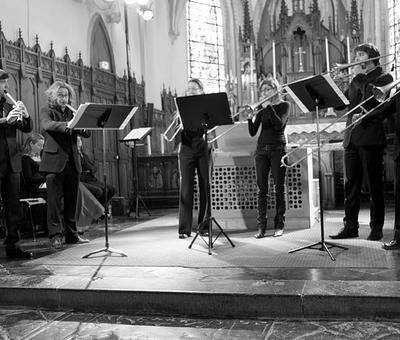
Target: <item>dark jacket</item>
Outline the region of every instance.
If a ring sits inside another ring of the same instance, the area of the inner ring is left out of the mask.
[[[350,84],[348,89],[345,94],[348,98],[350,102],[349,109],[350,110],[358,104],[372,95],[372,90],[374,86],[383,86],[393,81],[392,75],[383,72],[381,67],[378,67],[367,74],[359,74],[354,77]],[[350,142],[356,146],[386,146],[386,139],[381,118],[376,120],[366,121],[356,125],[352,128],[345,131],[343,146],[348,148]],[[368,111],[380,103],[373,98],[363,105],[364,109]],[[349,114],[347,118],[346,126],[351,124],[353,115],[356,113],[366,114],[360,109],[355,112]]]
[[[44,131],[45,141],[40,169],[40,171],[48,173],[60,173],[65,167],[69,158],[74,164],[77,172],[81,172],[81,164],[77,146],[77,138],[78,134],[86,138],[90,136],[90,132],[82,130],[67,130],[67,122],[73,118],[73,113],[67,107],[63,113],[59,107],[54,108],[46,108],[42,109],[40,117],[41,125]]]
[[[3,146],[3,142],[7,145],[8,151],[8,155],[11,166],[13,172],[21,172],[21,155],[18,148],[16,136],[17,134],[17,130],[27,133],[31,132],[33,128],[33,123],[31,117],[23,118],[21,123],[16,123],[12,125],[8,125],[6,118],[0,117],[0,136],[3,140],[2,144]],[[0,98],[0,116],[2,116],[2,112],[4,109],[5,117],[12,110],[12,106],[5,102],[5,98]],[[0,150],[4,157],[5,150]]]
[[[38,191],[41,184],[46,181],[46,176],[39,171],[39,163],[34,161],[31,157],[25,154],[26,155],[22,155],[22,180],[23,190],[28,194],[34,193]]]

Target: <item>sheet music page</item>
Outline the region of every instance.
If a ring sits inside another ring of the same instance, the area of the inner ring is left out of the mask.
[[[86,109],[86,107],[91,103],[87,103],[83,104],[80,104],[79,108],[78,108],[74,114],[74,118],[67,123],[67,128],[72,129],[73,129],[77,122],[79,121],[83,114]]]
[[[130,131],[127,136],[123,139],[124,141],[133,140],[140,140],[146,136],[148,134],[149,134],[152,129],[152,127],[145,127],[143,128],[137,128]]]

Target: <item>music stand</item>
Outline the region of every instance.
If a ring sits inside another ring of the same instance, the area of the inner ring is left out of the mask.
[[[318,160],[319,192],[321,240],[318,242],[291,250],[288,253],[293,253],[305,249],[317,249],[313,247],[319,246],[319,250],[326,251],[329,255],[332,261],[336,260],[328,249],[335,247],[347,250],[348,248],[329,242],[325,242],[324,233],[323,184],[321,166],[321,149],[319,121],[319,110],[326,108],[346,105],[350,104],[347,99],[334,82],[330,76],[326,74],[313,76],[294,82],[284,87],[287,92],[304,113],[315,111],[316,115],[317,156]]]
[[[139,184],[138,177],[137,157],[136,150],[137,142],[143,140],[151,131],[153,127],[146,127],[142,128],[137,128],[130,131],[121,141],[126,145],[132,148],[134,165],[133,166],[133,171],[134,173],[133,178],[135,210],[135,218],[137,219],[139,215],[139,200],[147,212],[150,217],[151,215],[142,197],[139,193],[138,182]],[[133,205],[131,203],[128,214],[129,216],[133,209]]]
[[[230,108],[226,93],[213,93],[213,94],[179,97],[175,98],[175,103],[182,122],[184,130],[195,131],[203,130],[205,135],[205,141],[208,146],[207,131],[217,125],[229,125],[233,124]],[[192,241],[188,247],[190,249],[199,235],[208,246],[208,254],[211,255],[211,249],[218,238],[221,234],[228,240],[232,247],[235,246],[218,222],[211,214],[210,189],[210,184],[209,171],[207,171],[207,188],[206,192],[207,200],[206,218],[198,225],[196,233]],[[208,222],[208,242],[204,239],[200,233],[200,227]],[[213,222],[219,228],[219,232],[213,241],[212,237],[212,228]],[[208,151],[206,152],[207,164],[209,164]]]
[[[137,111],[138,107],[127,105],[99,104],[91,103],[86,103],[80,105],[73,118],[67,125],[68,128],[73,129],[102,130],[103,144],[103,174],[105,197],[105,247],[94,251],[82,257],[83,258],[87,258],[97,253],[106,252],[106,255],[114,253],[118,254],[123,257],[128,256],[122,252],[109,247],[108,226],[108,215],[107,192],[106,158],[106,130],[120,130],[124,129],[135,113]]]

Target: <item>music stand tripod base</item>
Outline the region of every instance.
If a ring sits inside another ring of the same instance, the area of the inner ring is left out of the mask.
[[[222,227],[219,224],[214,217],[210,217],[210,218],[200,224],[197,229],[196,233],[193,239],[188,247],[190,250],[199,235],[203,241],[204,241],[208,248],[208,255],[212,255],[211,249],[213,248],[214,244],[221,234],[228,240],[232,247],[235,247],[234,243],[233,243],[229,237],[224,231]],[[208,230],[208,240],[207,242],[201,234],[201,226],[208,222],[209,227]],[[212,236],[212,224],[215,223],[219,229],[219,232],[213,241]]]
[[[122,252],[109,247],[105,247],[91,252],[81,258],[88,258],[92,256],[93,255],[100,253],[105,252],[108,254],[115,254],[113,253],[120,255],[120,257],[127,257],[127,254],[126,254]]]

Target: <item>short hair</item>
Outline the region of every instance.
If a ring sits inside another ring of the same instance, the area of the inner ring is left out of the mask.
[[[380,57],[380,53],[376,46],[370,43],[364,43],[355,47],[354,51],[356,52],[359,51],[367,53],[368,57],[369,58],[373,58]],[[380,65],[379,58],[376,59],[372,62],[376,65]]]
[[[58,92],[60,88],[65,88],[68,90],[69,94],[69,100],[68,104],[75,106],[76,99],[75,92],[71,85],[70,85],[63,81],[55,81],[45,92],[48,98],[48,102],[49,106],[53,108],[57,106],[57,98]]]
[[[32,150],[31,143],[34,144],[41,140],[44,140],[44,136],[39,133],[31,133],[24,142],[23,149],[22,149],[24,154],[30,154],[30,153]]]
[[[5,71],[2,69],[0,69],[0,80],[5,80],[9,78],[9,74]]]
[[[200,79],[196,78],[192,78],[187,82],[192,82],[198,85],[198,86],[202,92],[204,92],[204,88],[202,82],[201,83]]]

